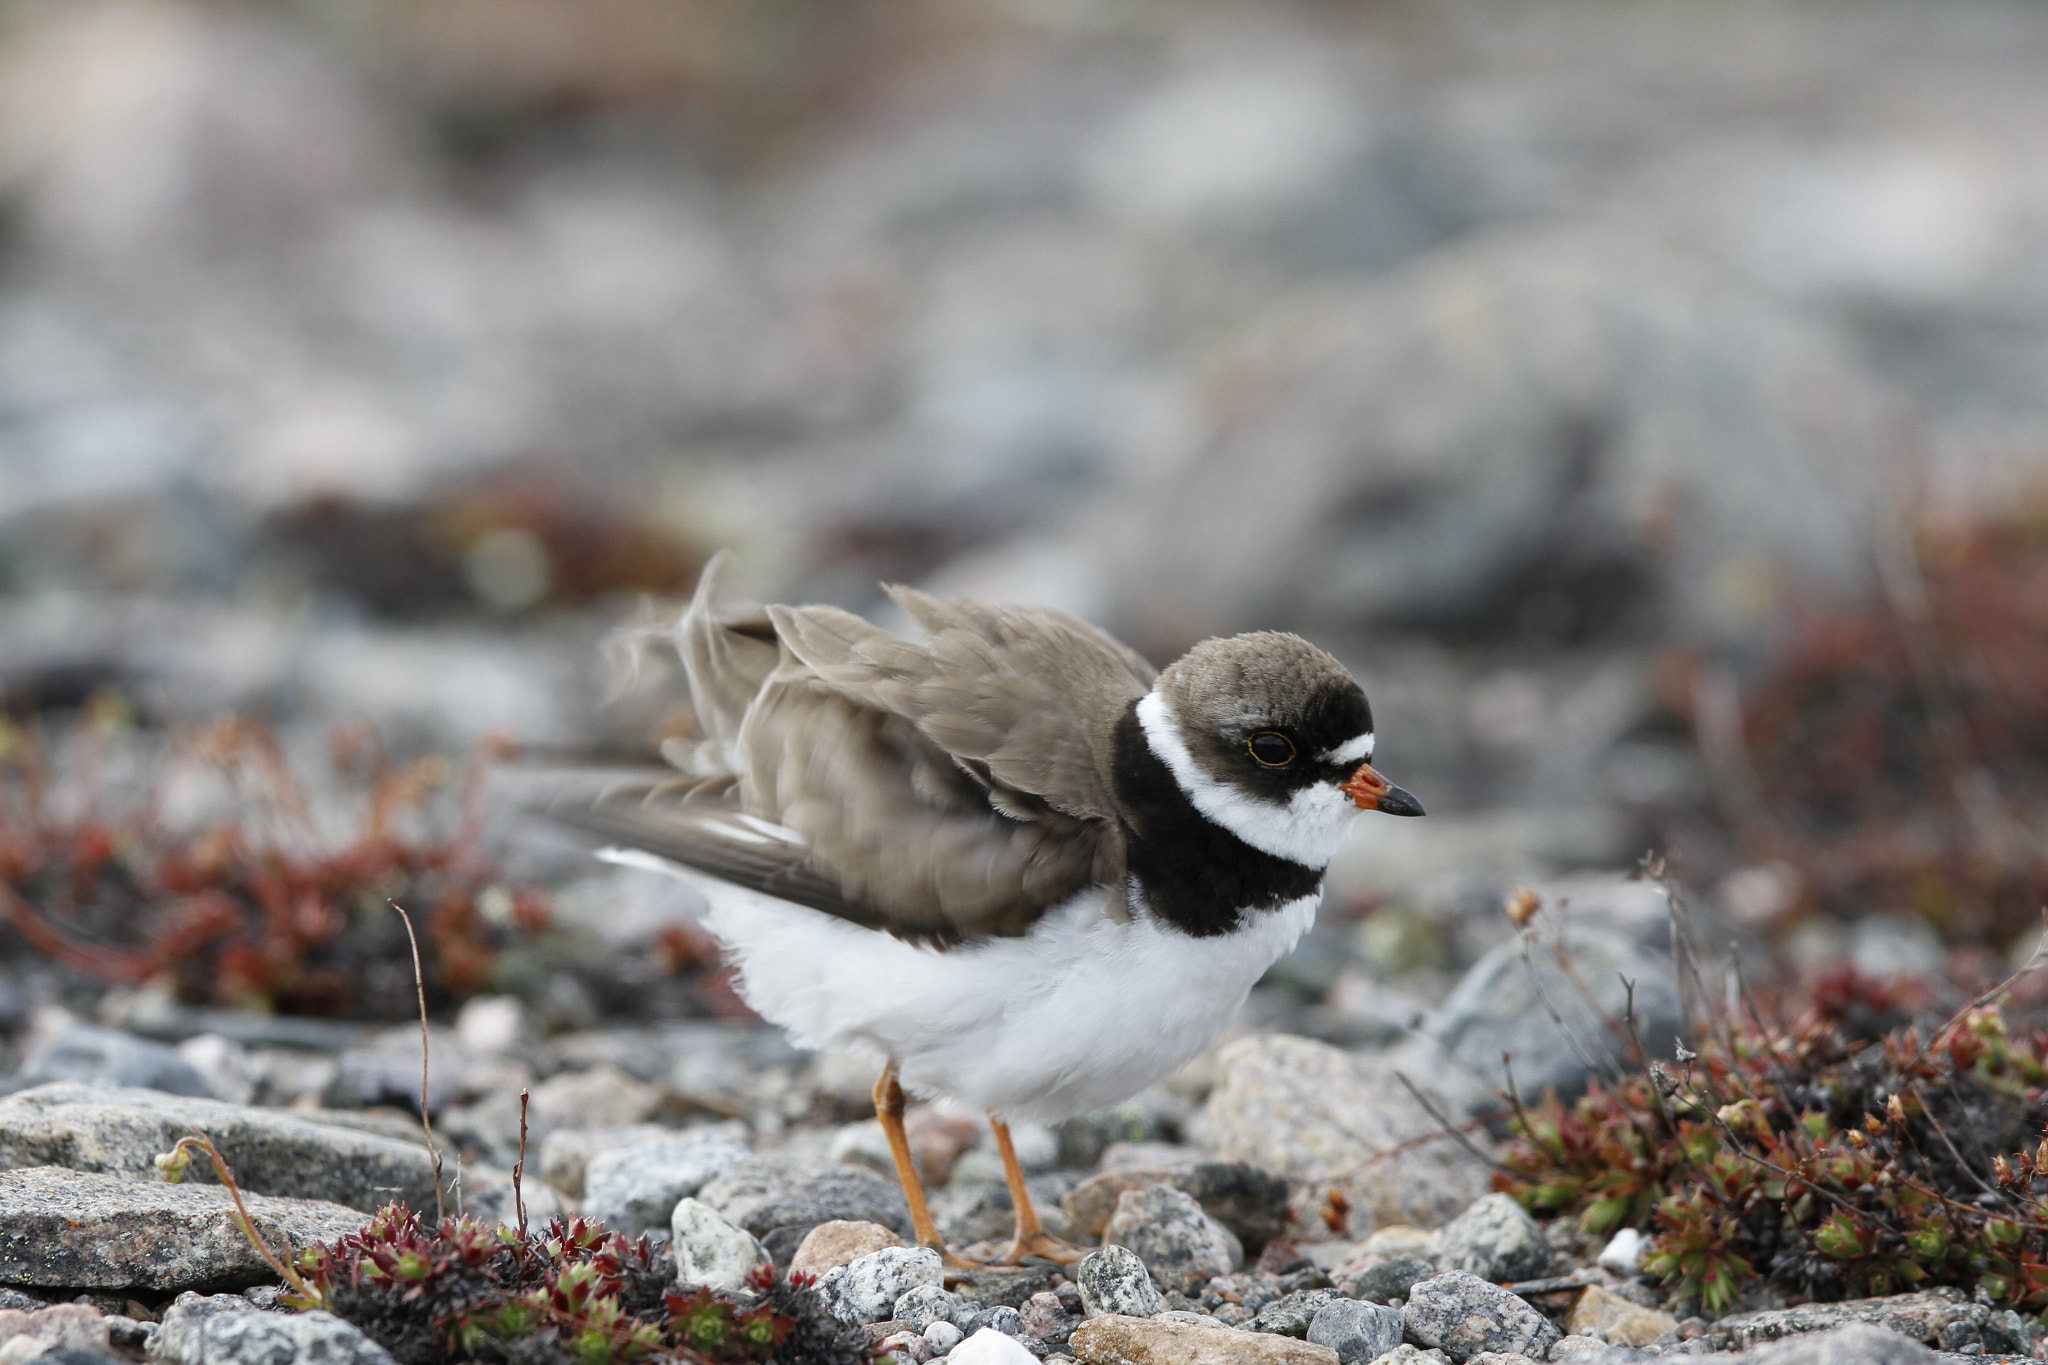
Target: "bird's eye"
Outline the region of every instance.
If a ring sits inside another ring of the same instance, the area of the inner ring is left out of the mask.
[[[1256,762],[1263,766],[1276,768],[1290,765],[1296,758],[1296,746],[1288,737],[1277,732],[1267,731],[1252,735],[1246,741],[1247,750]]]

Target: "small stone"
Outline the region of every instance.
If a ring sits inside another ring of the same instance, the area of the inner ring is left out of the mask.
[[[248,1049],[241,1044],[216,1033],[207,1033],[188,1038],[175,1046],[177,1056],[201,1075],[209,1097],[232,1104],[248,1104],[254,1099],[259,1088],[259,1070]]]
[[[1040,1292],[1030,1296],[1018,1310],[1024,1336],[1056,1346],[1064,1345],[1080,1319],[1065,1311],[1058,1296],[1051,1292]]]
[[[0,1168],[51,1166],[104,1174],[148,1184],[162,1184],[154,1159],[197,1128],[211,1135],[245,1192],[340,1203],[370,1212],[397,1197],[416,1209],[434,1206],[433,1168],[428,1151],[413,1144],[320,1123],[288,1113],[137,1089],[112,1089],[58,1082],[0,1098]],[[215,1175],[202,1152],[189,1167],[187,1184],[215,1185]]]
[[[902,1241],[893,1231],[876,1223],[844,1220],[832,1220],[816,1225],[806,1233],[787,1266],[789,1275],[806,1275],[815,1279],[836,1268],[871,1252],[903,1245]]]
[[[1342,1297],[1329,1287],[1288,1293],[1261,1308],[1250,1324],[1252,1330],[1305,1339],[1314,1318],[1321,1309]]]
[[[1518,1352],[1501,1352],[1489,1351],[1480,1353],[1469,1358],[1465,1365],[1535,1365],[1533,1358]]]
[[[1018,1340],[995,1330],[985,1328],[969,1334],[946,1355],[949,1365],[1038,1365],[1038,1358]]]
[[[907,1206],[896,1181],[861,1167],[777,1155],[752,1157],[730,1166],[702,1188],[696,1196],[724,1213],[729,1219],[760,1238],[779,1228],[800,1226],[806,1230],[835,1219],[883,1224],[905,1237],[911,1232]]]
[[[1474,1201],[1459,1216],[1436,1233],[1436,1261],[1441,1268],[1467,1271],[1490,1282],[1510,1282],[1540,1278],[1550,1274],[1557,1258],[1542,1232],[1522,1206],[1509,1195],[1494,1192]]]
[[[65,1303],[30,1311],[0,1310],[0,1360],[17,1361],[31,1358],[26,1352],[32,1349],[39,1353],[67,1349],[104,1353],[111,1348],[111,1323],[99,1311],[85,1304]],[[8,1345],[20,1341],[20,1346]]]
[[[1396,1298],[1406,1299],[1415,1283],[1437,1273],[1437,1266],[1418,1256],[1402,1255],[1367,1268],[1353,1276],[1355,1297],[1381,1304]]]
[[[587,1164],[582,1212],[631,1237],[665,1226],[679,1199],[696,1195],[709,1180],[752,1154],[744,1144],[720,1132],[706,1131],[673,1136],[657,1143],[628,1145],[595,1154]]]
[[[942,1264],[937,1253],[927,1248],[894,1247],[875,1251],[830,1271],[816,1283],[830,1312],[851,1325],[881,1320],[891,1314],[895,1304],[911,1287],[942,1284]]]
[[[1602,1268],[1622,1277],[1634,1276],[1637,1272],[1646,1241],[1640,1230],[1633,1228],[1623,1228],[1613,1236],[1599,1254],[1597,1264]]]
[[[20,1072],[27,1083],[72,1082],[93,1086],[144,1089],[187,1097],[210,1098],[213,1093],[204,1076],[172,1046],[118,1030],[85,1023],[74,1023],[28,1059]]]
[[[963,1326],[967,1333],[972,1334],[985,1328],[997,1331],[1007,1336],[1022,1337],[1026,1335],[1022,1315],[1017,1308],[1006,1305],[996,1305],[976,1311]]]
[[[283,1362],[317,1362],[321,1365],[393,1365],[392,1357],[353,1325],[324,1311],[285,1314],[261,1311],[236,1295],[203,1296],[186,1292],[165,1312],[160,1328],[149,1344],[147,1358],[155,1365],[278,1365]]]
[[[948,1352],[963,1339],[964,1334],[960,1328],[945,1320],[931,1322],[923,1331],[923,1339],[934,1348],[934,1355],[942,1355]]]
[[[1371,1365],[1449,1365],[1449,1359],[1440,1349],[1419,1347],[1405,1342],[1376,1359]]]
[[[1609,1343],[1599,1338],[1577,1334],[1568,1334],[1552,1345],[1548,1357],[1550,1361],[1560,1361],[1574,1356],[1595,1354],[1607,1349]]]
[[[1680,1324],[1674,1317],[1634,1303],[1595,1284],[1582,1291],[1565,1318],[1565,1331],[1575,1334],[1600,1337],[1613,1344],[1644,1347],[1665,1333],[1678,1330]]]
[[[511,1054],[531,1046],[538,1036],[538,1029],[523,1003],[516,995],[474,996],[461,1005],[454,1022],[454,1032],[462,1046],[475,1052],[489,1054]]]
[[[1288,1187],[1285,1178],[1244,1162],[1207,1161],[1173,1167],[1108,1169],[1077,1184],[1060,1202],[1072,1225],[1072,1235],[1101,1241],[1122,1193],[1164,1183],[1189,1195],[1211,1216],[1236,1235],[1248,1255],[1255,1255],[1284,1232],[1287,1215]]]
[[[1142,1260],[1129,1248],[1114,1244],[1103,1246],[1089,1253],[1076,1265],[1073,1278],[1079,1288],[1085,1311],[1090,1318],[1111,1314],[1143,1318],[1164,1311],[1165,1304]]]
[[[1377,1256],[1390,1259],[1405,1256],[1426,1258],[1434,1254],[1437,1235],[1431,1231],[1405,1224],[1392,1224],[1379,1228],[1352,1249],[1348,1255],[1349,1259]]]
[[[876,1340],[875,1349],[879,1357],[899,1362],[905,1361],[918,1362],[930,1359],[928,1354],[919,1350],[925,1344],[921,1335],[907,1328],[900,1328]]]
[[[1421,1281],[1412,1288],[1404,1313],[1407,1335],[1427,1346],[1441,1347],[1452,1360],[1461,1362],[1484,1351],[1517,1351],[1540,1358],[1561,1334],[1557,1326],[1515,1295],[1468,1272],[1452,1270]]]
[[[1241,1268],[1245,1260],[1242,1245],[1220,1222],[1208,1216],[1191,1196],[1169,1185],[1155,1185],[1142,1190],[1127,1190],[1119,1197],[1117,1207],[1103,1234],[1105,1242],[1131,1248],[1160,1283],[1182,1290]]]
[[[1086,1365],[1338,1365],[1338,1357],[1331,1348],[1295,1339],[1161,1317],[1140,1317],[1112,1314],[1091,1319],[1075,1330],[1070,1343],[1074,1355]]]
[[[0,1280],[15,1285],[172,1291],[195,1287],[245,1285],[271,1278],[274,1272],[236,1226],[229,1191],[217,1185],[145,1183],[51,1167],[34,1167],[0,1172]],[[289,1255],[360,1229],[362,1214],[334,1203],[244,1194],[254,1227],[281,1253]]]
[[[1316,1312],[1307,1332],[1307,1341],[1330,1347],[1337,1353],[1340,1365],[1360,1365],[1372,1361],[1401,1344],[1406,1323],[1401,1312],[1379,1304],[1350,1299],[1338,1299],[1326,1304]]]
[[[688,1286],[699,1285],[734,1292],[747,1289],[755,1267],[767,1260],[766,1253],[754,1237],[709,1206],[691,1197],[676,1202],[670,1222],[671,1251],[675,1259],[677,1283]]]
[[[892,1316],[907,1323],[920,1333],[936,1321],[952,1322],[962,1314],[966,1300],[937,1284],[920,1284],[908,1290],[895,1301]]]

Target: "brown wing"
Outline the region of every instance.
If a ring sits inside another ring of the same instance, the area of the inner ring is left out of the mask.
[[[837,609],[768,607],[766,614],[720,612],[713,589],[701,593],[672,632],[698,697],[707,740],[673,756],[694,778],[693,800],[655,796],[601,803],[583,823],[693,867],[875,928],[933,941],[1024,933],[1043,911],[1093,883],[1120,883],[1123,854],[1100,753],[1117,714],[1150,683],[1144,662],[1094,629],[1061,613],[947,603],[900,589],[897,597],[932,633],[930,642],[907,641]],[[764,839],[742,816],[788,831],[792,839]]]

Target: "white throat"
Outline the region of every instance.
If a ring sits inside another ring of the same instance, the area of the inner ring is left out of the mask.
[[[1264,800],[1210,777],[1195,761],[1175,717],[1156,688],[1138,702],[1136,712],[1149,746],[1201,814],[1260,851],[1318,870],[1328,865],[1358,809],[1352,798],[1334,784],[1317,783],[1295,792],[1286,805]]]

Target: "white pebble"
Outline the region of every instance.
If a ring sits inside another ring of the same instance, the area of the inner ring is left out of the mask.
[[[1625,1228],[1616,1233],[1597,1258],[1597,1265],[1619,1275],[1633,1275],[1637,1271],[1645,1242],[1643,1235],[1636,1228]]]
[[[941,1320],[930,1323],[923,1333],[923,1338],[935,1348],[935,1354],[944,1354],[949,1351],[961,1341],[963,1334],[960,1328],[948,1321]]]
[[[948,1365],[1038,1365],[1037,1358],[1017,1340],[992,1328],[984,1327],[954,1347],[946,1357]]]

